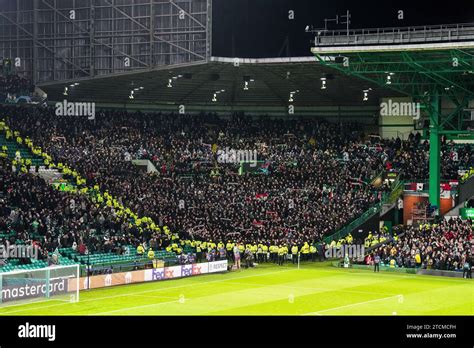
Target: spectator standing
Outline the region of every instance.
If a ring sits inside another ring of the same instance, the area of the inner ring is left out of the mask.
[[[239,246],[240,246],[240,242],[239,244],[235,245],[233,251],[234,255],[235,265],[236,269],[240,269],[241,267],[241,262],[240,258],[241,258]]]
[[[375,254],[374,259],[374,272],[379,272],[380,262],[381,260],[379,255],[377,254]]]

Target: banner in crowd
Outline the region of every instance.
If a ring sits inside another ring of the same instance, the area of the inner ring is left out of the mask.
[[[269,174],[269,163],[264,161],[257,161],[255,162],[241,162],[240,165],[239,171],[239,175],[242,175],[246,173],[257,174],[265,174],[265,175]]]
[[[94,276],[86,277],[82,277],[80,280],[80,290],[99,288],[137,283],[181,278],[205,274],[223,272],[227,271],[228,264],[227,260],[214,262],[164,267],[143,270]]]
[[[473,219],[474,221],[474,208],[461,208],[460,210],[461,218],[464,219]]]
[[[442,198],[449,198],[452,194],[452,192],[456,191],[458,185],[458,181],[451,181],[449,182],[440,184],[440,193]],[[428,185],[427,185],[423,183],[408,183],[406,184],[405,185],[405,191],[414,191],[419,192],[428,190]]]

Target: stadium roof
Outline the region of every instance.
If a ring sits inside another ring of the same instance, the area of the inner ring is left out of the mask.
[[[316,32],[315,45],[311,50],[321,64],[353,77],[357,77],[365,81],[369,81],[415,98],[425,99],[430,96],[439,95],[453,99],[473,99],[474,91],[474,23],[414,27],[359,29],[344,31],[334,31]],[[460,101],[456,100],[454,104],[460,104]]]
[[[474,24],[452,26],[407,28],[347,31],[345,36],[338,32],[326,32],[315,38],[315,46],[311,50],[320,63],[348,76],[357,77],[363,81],[371,82],[409,96],[420,102],[420,108],[424,107],[429,116],[429,140],[430,144],[429,159],[429,180],[430,194],[429,201],[435,207],[440,207],[441,134],[450,135],[472,136],[472,102],[474,95]],[[454,109],[442,110],[442,100],[450,100]]]
[[[439,103],[442,99],[451,101],[455,109],[445,115],[437,111],[436,114],[442,119],[434,123],[441,127],[440,132],[458,133],[466,130],[467,126],[472,120],[470,105],[474,99],[474,28],[471,41],[453,42],[443,42],[416,44],[343,46],[329,45],[316,46],[311,50],[322,65],[349,76],[358,78],[412,97],[423,104],[432,116],[434,112],[433,102]],[[346,64],[341,64],[341,59],[345,60]]]
[[[137,71],[104,77],[71,81],[66,81],[43,84],[39,86],[48,94],[49,101],[65,100],[64,88],[68,87],[67,99],[73,101],[93,101],[103,103],[131,103],[167,105],[186,105],[277,106],[285,106],[289,105],[314,107],[325,106],[372,106],[379,105],[379,98],[389,96],[398,96],[397,92],[351,77],[319,64],[314,57],[253,59],[212,57],[208,62]],[[363,101],[363,91],[372,88],[368,101]],[[327,89],[322,89],[321,78],[326,78]],[[134,90],[134,100],[129,99],[132,90]],[[290,94],[292,93],[294,101],[290,103]],[[246,80],[248,84],[248,90],[244,90]],[[212,100],[216,92],[216,102]],[[168,87],[170,78],[172,87]],[[79,85],[71,87],[75,83]]]

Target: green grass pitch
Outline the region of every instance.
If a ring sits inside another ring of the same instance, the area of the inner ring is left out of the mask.
[[[302,264],[299,270],[292,266],[260,265],[254,269],[182,279],[107,288],[80,292],[80,303],[71,303],[52,300],[34,303],[0,307],[0,315],[32,315],[36,316],[53,315],[252,315],[437,315],[474,315],[474,288],[471,280],[388,272],[382,271],[376,274],[369,270],[337,269],[321,263],[313,264]]]

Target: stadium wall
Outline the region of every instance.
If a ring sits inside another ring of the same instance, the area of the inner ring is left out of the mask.
[[[463,278],[463,274],[462,272],[448,271],[438,270],[418,269],[415,274],[426,275],[439,276],[457,278]]]
[[[385,272],[402,273],[415,274],[416,272],[417,271],[413,268],[406,268],[402,267],[398,268],[387,266],[380,266],[380,269]],[[356,269],[361,269],[368,270],[372,271],[374,266],[373,265],[357,264],[353,264],[352,263],[351,268]],[[335,267],[340,267],[340,262],[333,263],[334,268]]]
[[[189,0],[183,1],[151,0],[129,1],[77,0],[45,1],[21,0],[1,0],[0,30],[2,37],[0,44],[0,56],[13,58],[18,63],[17,70],[28,77],[35,83],[95,77],[134,71],[140,71],[157,67],[177,65],[194,62],[203,62],[210,59],[212,51],[212,0]]]
[[[168,280],[214,273],[225,272],[227,271],[228,264],[227,260],[214,262],[166,267],[157,268],[142,270],[93,276],[85,277],[81,277],[79,283],[80,290],[84,290],[108,287],[113,286],[140,283],[154,281],[159,281]]]

